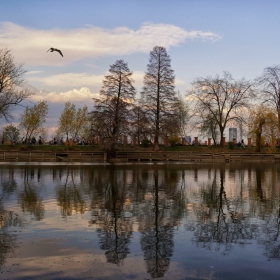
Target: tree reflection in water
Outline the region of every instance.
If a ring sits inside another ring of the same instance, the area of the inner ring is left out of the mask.
[[[278,214],[278,215],[273,216],[273,218],[267,220],[266,222],[265,229],[264,228],[267,237],[266,240],[259,242],[264,244],[265,246],[266,254],[269,259],[280,259],[280,240],[279,236],[280,228],[280,209],[279,207]]]
[[[74,173],[75,170],[72,167],[68,166],[66,168],[66,173],[65,180],[64,184],[60,185],[57,186],[56,189],[58,204],[61,208],[61,212],[63,217],[65,218],[72,215],[74,211],[77,213],[84,214],[86,210],[86,203],[84,197],[83,190],[83,186],[82,184],[78,184],[75,182],[77,177]],[[62,182],[64,179],[63,172],[60,168],[59,173],[59,177]]]
[[[97,230],[100,240],[99,244],[101,249],[106,250],[105,254],[108,262],[120,265],[129,253],[129,246],[132,233],[132,226],[131,215],[126,216],[127,212],[126,207],[129,201],[126,200],[127,192],[127,184],[126,171],[120,177],[115,166],[111,167],[105,177],[99,177],[94,186],[98,188],[99,192],[101,191],[102,193],[100,201],[92,203],[93,211],[93,217],[89,224],[96,224],[100,227]],[[100,205],[99,211],[96,211]]]
[[[0,199],[0,269],[4,264],[9,255],[11,254],[16,246],[16,242],[17,238],[16,234],[11,234],[8,229],[9,227],[14,226],[14,227],[22,225],[22,221],[20,219],[14,212],[5,210],[2,202]]]
[[[12,227],[22,227],[23,223],[22,219],[13,211],[6,210],[4,205],[4,201],[8,200],[8,197],[16,190],[17,186],[16,181],[14,177],[14,169],[8,169],[5,173],[6,177],[3,176],[3,173],[1,173],[1,185],[2,187],[0,191],[1,195],[0,200],[0,270],[5,263],[7,259],[13,252],[17,245],[17,235],[14,233],[10,233],[9,228]]]
[[[210,250],[220,251],[224,254],[229,254],[235,244],[242,246],[246,246],[246,244],[250,244],[252,240],[256,240],[265,247],[265,255],[269,258],[279,258],[280,254],[280,241],[279,239],[280,225],[279,191],[275,190],[276,181],[270,185],[269,183],[275,176],[269,179],[265,177],[265,171],[261,168],[255,167],[255,181],[251,177],[251,170],[248,171],[249,197],[246,198],[246,192],[243,188],[244,181],[241,180],[239,197],[231,195],[228,199],[225,184],[229,184],[229,182],[225,183],[225,175],[226,171],[224,167],[219,169],[214,169],[213,183],[201,188],[201,206],[193,209],[196,215],[196,224],[190,223],[185,228],[194,232],[195,239],[194,240],[198,247]],[[244,170],[237,169],[238,172],[242,173],[240,177],[244,179]],[[267,180],[265,190],[262,186],[264,180]],[[264,222],[259,221],[256,225],[254,218],[260,219]],[[271,194],[277,195],[278,198],[277,202]],[[248,201],[249,203],[249,216],[248,213]]]
[[[172,256],[174,247],[173,236],[173,226],[167,218],[165,212],[168,208],[163,194],[160,200],[160,196],[159,189],[160,191],[158,171],[156,170],[154,173],[154,189],[151,194],[151,197],[145,204],[143,211],[146,214],[142,216],[142,219],[140,225],[139,230],[142,234],[141,241],[141,246],[144,253],[144,258],[146,262],[147,272],[154,278],[163,277],[166,271],[168,270],[170,262],[170,257]]]
[[[242,202],[236,197],[232,199],[228,199],[224,184],[225,184],[225,171],[222,167],[220,170],[215,169],[212,184],[202,188],[201,196],[202,200],[200,209],[195,210],[197,217],[197,222],[195,226],[192,230],[194,230],[195,241],[198,246],[209,250],[222,251],[223,254],[229,254],[233,247],[233,244],[238,243],[243,246],[247,242],[253,238],[257,232],[257,229],[254,224],[248,223],[240,209],[242,209]]]
[[[55,194],[62,215],[66,220],[69,215],[86,213],[90,209],[89,225],[95,225],[100,248],[105,251],[107,262],[118,265],[122,265],[132,249],[130,248],[133,232],[140,232],[140,243],[143,254],[147,272],[154,278],[164,277],[169,268],[174,251],[174,231],[184,222],[184,230],[192,231],[194,244],[199,248],[218,251],[226,255],[232,253],[234,246],[248,247],[255,243],[262,246],[264,255],[269,259],[280,259],[280,192],[279,187],[280,165],[272,165],[265,168],[260,164],[250,165],[231,164],[227,166],[217,164],[204,166],[194,165],[160,165],[96,166],[52,166],[41,169],[35,166],[15,167],[7,167],[4,171],[0,170],[2,195],[0,207],[1,222],[0,239],[0,265],[3,265],[9,253],[15,245],[15,236],[10,234],[8,228],[14,224],[19,227],[20,221],[12,211],[4,210],[4,202],[9,200],[9,197],[16,196],[23,212],[31,214],[35,221],[44,219],[45,212],[41,185],[44,180],[46,171],[52,177]],[[20,178],[14,178],[14,168],[19,168]]]
[[[23,212],[28,212],[36,218],[34,219],[38,221],[43,219],[44,217],[44,208],[43,199],[39,196],[39,192],[38,185],[34,180],[34,174],[35,172],[34,167],[26,167],[24,171],[23,185],[24,187],[23,191],[19,194],[19,203],[21,207]]]
[[[6,171],[7,178],[3,179],[5,180],[1,180],[2,182],[2,190],[5,195],[7,195],[11,194],[15,191],[17,187],[17,183],[14,177],[15,176],[14,172],[14,168],[8,168],[7,173]]]
[[[165,272],[168,270],[170,262],[174,249],[174,227],[178,225],[179,219],[183,216],[184,198],[181,191],[184,187],[184,171],[182,174],[182,183],[179,185],[180,177],[180,173],[165,170],[162,172],[156,169],[152,174],[152,179],[145,183],[147,187],[145,196],[145,200],[140,207],[139,215],[138,219],[139,223],[139,230],[142,234],[141,241],[141,246],[144,253],[144,258],[146,263],[147,271],[154,278],[164,277]]]
[[[280,229],[280,215],[279,192],[278,194],[279,189],[276,189],[277,183],[277,174],[279,177],[279,171],[278,174],[273,169],[271,175],[271,182],[269,191],[270,195],[266,198],[266,188],[263,186],[267,185],[266,178],[266,173],[261,166],[256,169],[256,189],[255,193],[259,199],[258,200],[258,209],[260,209],[258,212],[258,216],[261,216],[265,223],[263,231],[265,238],[259,238],[259,243],[264,245],[265,249],[265,254],[268,259],[280,259],[280,235],[279,237]],[[276,200],[276,196],[278,199]]]

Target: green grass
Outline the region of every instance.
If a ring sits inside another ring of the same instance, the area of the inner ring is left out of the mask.
[[[88,145],[74,145],[70,147],[71,146],[63,145],[15,145],[0,145],[0,151],[99,151],[101,150],[99,146],[98,145],[94,146]]]
[[[90,145],[73,145],[72,147],[65,145],[15,145],[16,146],[10,145],[0,145],[0,151],[48,151],[52,152],[59,151],[105,151],[104,147],[97,145],[92,146]],[[218,152],[225,153],[254,153],[254,147],[247,148],[234,147],[232,150],[228,147],[210,146],[171,146],[167,147],[163,146],[160,146],[160,151],[179,152],[207,153],[220,153]],[[117,146],[117,151],[153,151],[153,147],[144,148],[146,147],[126,145],[128,146]],[[264,153],[273,153],[267,148],[263,148],[262,151]],[[279,148],[278,148],[273,152],[279,152]]]
[[[165,147],[161,147],[161,150],[167,151],[178,152],[185,152],[204,153],[209,153],[228,152],[232,153],[236,152],[238,153],[242,152],[246,153],[250,153],[254,151],[254,149],[253,147],[247,148],[249,147],[245,148],[234,147],[233,149],[226,146],[225,147],[213,146],[207,146],[201,145],[203,146],[175,146]]]

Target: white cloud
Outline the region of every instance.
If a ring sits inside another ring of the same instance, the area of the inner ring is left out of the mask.
[[[45,100],[52,103],[64,103],[68,101],[75,102],[84,102],[85,104],[90,103],[94,104],[92,98],[97,97],[100,95],[97,93],[92,93],[89,88],[85,87],[81,87],[80,89],[74,89],[64,92],[57,93],[55,92],[43,93],[45,92],[40,92],[30,98],[32,101],[37,102],[43,100]]]
[[[42,73],[42,71],[28,71],[27,70],[26,75],[32,75],[40,73]]]
[[[85,58],[89,57],[93,58],[111,55],[121,55],[139,52],[148,52],[156,45],[161,45],[167,48],[181,44],[186,40],[192,40],[196,39],[203,40],[217,40],[222,37],[212,32],[194,31],[188,31],[180,27],[168,24],[161,24],[145,23],[137,30],[130,29],[126,27],[119,27],[112,30],[91,26],[69,30],[56,29],[48,30],[40,30],[21,26],[8,22],[0,23],[0,45],[11,49],[17,60],[28,64],[43,65],[60,65]],[[55,52],[54,53],[46,52],[51,46],[62,50],[64,57]]]
[[[180,80],[175,78],[175,85],[178,85],[176,86],[180,85],[184,85],[186,83],[182,80]]]
[[[110,73],[104,73],[104,75],[97,75],[85,73],[65,73],[63,74],[52,75],[45,77],[28,77],[28,82],[30,83],[39,82],[47,86],[64,87],[89,87],[93,87],[98,90],[102,87],[102,83],[104,76]],[[143,83],[143,80],[145,73],[141,71],[134,71],[132,77],[135,82],[134,85],[136,87],[142,87]],[[177,79],[176,82],[177,85]]]
[[[102,75],[92,75],[85,73],[63,73],[65,74],[50,75],[52,76],[42,77],[28,77],[28,81],[31,82],[40,82],[44,84],[49,86],[64,87],[73,87],[92,86],[96,86],[101,87],[102,85],[102,79],[105,77]]]
[[[98,75],[83,73],[65,73],[63,74],[53,75],[45,77],[29,77],[27,82],[39,82],[44,84],[48,86],[63,87],[96,87],[100,89],[102,86],[103,77],[109,73],[105,73],[104,75]],[[143,86],[143,81],[145,72],[141,71],[134,71],[132,77],[134,81],[134,87],[139,88]],[[175,85],[180,85],[184,84],[184,81],[175,78]]]
[[[134,82],[134,87],[139,88],[141,88],[143,85],[143,81],[145,73],[141,71],[135,71],[134,70],[133,75],[132,77],[135,83]]]

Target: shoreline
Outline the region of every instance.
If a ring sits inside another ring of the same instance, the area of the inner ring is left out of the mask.
[[[236,152],[225,151],[223,152],[207,152],[203,151],[199,152],[185,151],[156,151],[158,152],[150,151],[116,151],[114,154],[100,151],[42,151],[34,150],[32,151],[0,151],[0,162],[47,162],[52,163],[56,162],[67,163],[115,163],[138,162],[166,162],[170,161],[183,162],[206,162],[204,163],[218,162],[280,162],[280,153],[255,153],[243,151]]]

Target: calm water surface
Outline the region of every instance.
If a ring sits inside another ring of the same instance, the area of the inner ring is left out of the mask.
[[[280,165],[263,163],[257,164],[228,164],[206,165],[173,163],[169,164],[84,165],[8,165],[0,164],[0,279],[7,279],[205,279],[280,279]]]

